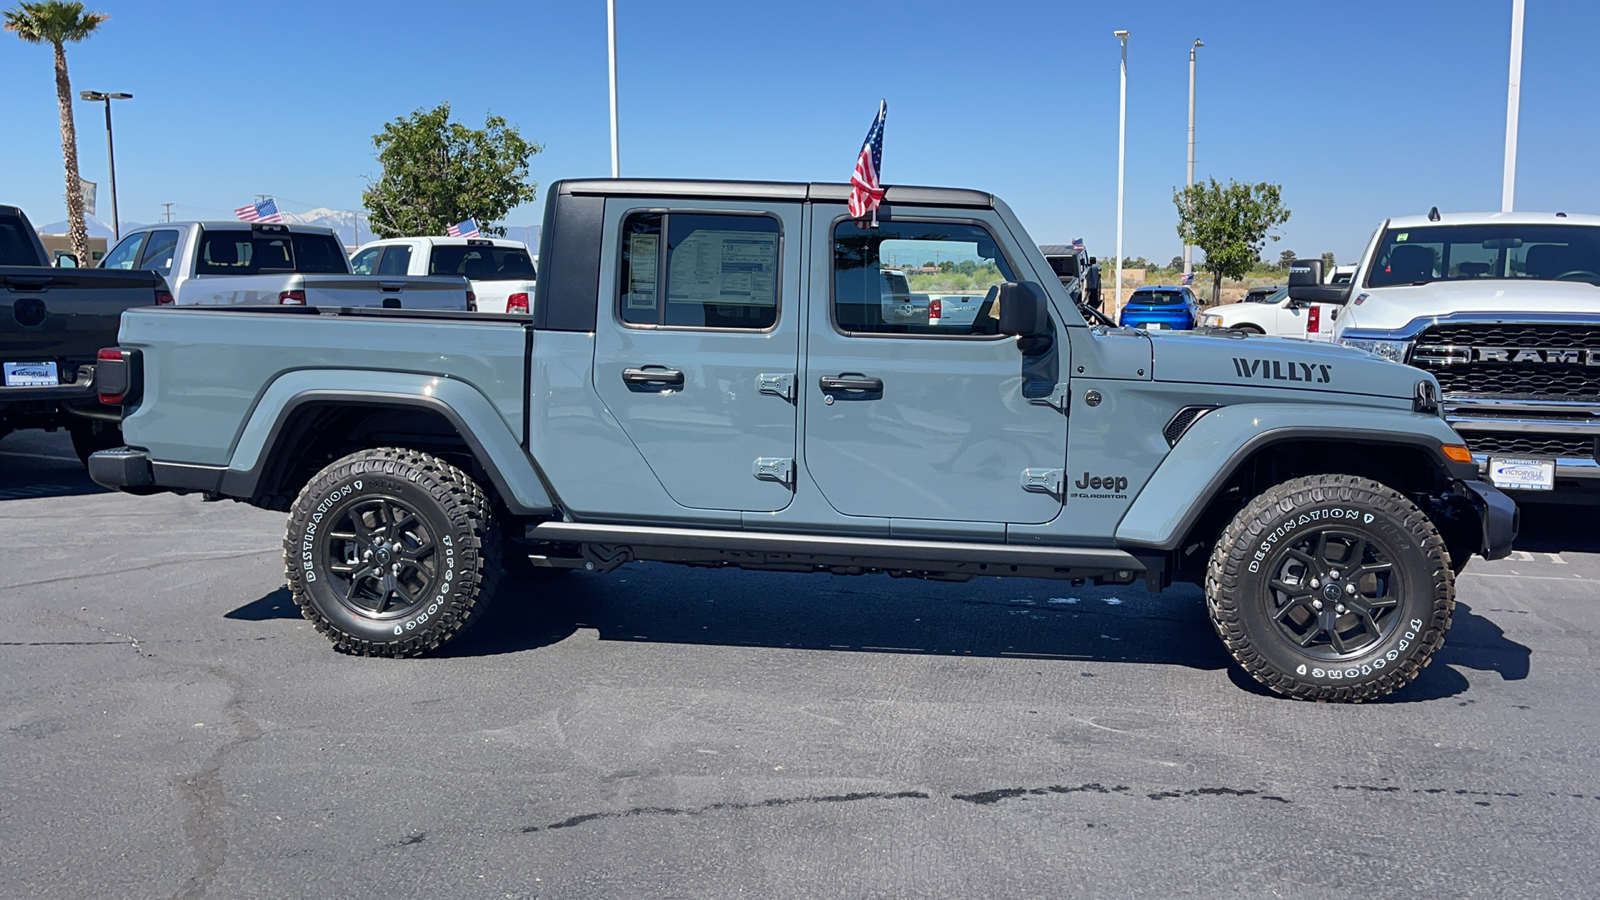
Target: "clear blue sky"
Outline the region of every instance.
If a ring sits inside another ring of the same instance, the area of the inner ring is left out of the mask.
[[[1197,176],[1280,182],[1293,216],[1267,257],[1286,249],[1351,258],[1385,215],[1499,208],[1511,0],[1352,0],[1348,2],[1073,2],[764,3],[745,0],[618,0],[623,173],[627,175],[840,181],[846,178],[880,96],[890,102],[883,164],[886,182],[983,187],[1007,199],[1040,243],[1084,237],[1095,255],[1111,257],[1115,234],[1118,45],[1112,30],[1131,29],[1125,253],[1162,261],[1180,253],[1170,192],[1184,180],[1188,45],[1200,36]],[[358,207],[364,178],[377,172],[370,139],[384,121],[445,100],[471,125],[493,110],[548,147],[531,165],[538,182],[609,173],[604,0],[542,2],[280,2],[264,4],[90,0],[112,17],[100,34],[68,51],[74,87],[135,93],[115,108],[122,218],[153,222],[169,200],[181,217],[211,217],[270,192],[290,210]],[[1593,55],[1600,5],[1590,0],[1527,0],[1517,207],[1600,213],[1600,68]],[[22,205],[40,224],[63,217],[59,139],[49,51],[3,33],[0,44],[0,201]],[[100,105],[77,103],[83,175],[104,185],[106,165]],[[543,192],[535,207],[514,211],[509,225],[537,223]]]

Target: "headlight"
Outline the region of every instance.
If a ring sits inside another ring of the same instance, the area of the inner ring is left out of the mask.
[[[1206,313],[1201,316],[1201,324],[1204,326],[1220,327],[1222,323],[1222,318],[1216,314]]]
[[[1339,343],[1344,346],[1370,353],[1384,359],[1405,364],[1411,342],[1403,340],[1341,338]]]

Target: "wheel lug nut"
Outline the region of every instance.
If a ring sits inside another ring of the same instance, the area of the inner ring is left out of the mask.
[[[1323,602],[1320,600],[1314,600],[1312,605],[1314,609],[1319,610],[1323,609]]]
[[[1340,577],[1340,573],[1339,570],[1332,570],[1329,574],[1330,578],[1336,579]]]
[[[1321,587],[1319,579],[1314,578],[1310,580],[1310,585],[1313,589]]]
[[[1356,593],[1356,588],[1354,584],[1347,584],[1345,589],[1346,593],[1352,595]]]

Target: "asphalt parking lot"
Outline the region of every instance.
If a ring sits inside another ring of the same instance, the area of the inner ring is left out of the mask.
[[[444,658],[398,661],[341,657],[301,619],[283,587],[279,545],[284,516],[196,497],[134,497],[103,492],[84,477],[64,436],[27,432],[0,440],[0,837],[6,850],[0,895],[22,897],[1110,897],[1594,897],[1600,832],[1600,527],[1588,509],[1530,509],[1516,556],[1470,567],[1448,644],[1416,683],[1383,702],[1357,706],[1312,705],[1269,697],[1229,666],[1193,587],[1159,595],[1028,580],[945,583],[628,566],[612,574],[512,586],[474,634]]]

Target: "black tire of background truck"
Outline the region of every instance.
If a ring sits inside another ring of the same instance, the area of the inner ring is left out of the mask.
[[[1406,497],[1379,482],[1347,475],[1319,475],[1294,479],[1273,487],[1250,502],[1225,529],[1209,560],[1205,594],[1213,624],[1236,661],[1255,679],[1278,694],[1305,700],[1356,702],[1385,696],[1414,680],[1443,643],[1455,607],[1455,585],[1445,544],[1431,520]],[[1351,563],[1360,563],[1363,573],[1351,579]],[[1310,646],[1295,646],[1309,635]],[[1334,646],[1336,633],[1345,646]]]
[[[101,420],[85,419],[71,423],[68,428],[74,450],[80,461],[87,465],[89,456],[96,452],[123,446],[123,437],[118,425]]]
[[[1252,334],[1264,335],[1264,329],[1258,326],[1251,324],[1242,324],[1234,327],[1234,330]]]
[[[303,488],[291,506],[284,543],[286,576],[293,598],[304,616],[341,651],[366,656],[418,656],[437,650],[469,628],[491,600],[502,571],[499,530],[490,501],[478,484],[457,468],[431,455],[406,449],[382,448],[353,453],[328,465]]]

